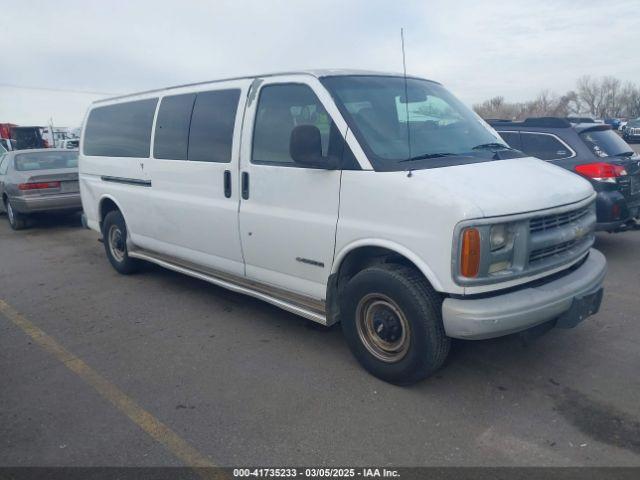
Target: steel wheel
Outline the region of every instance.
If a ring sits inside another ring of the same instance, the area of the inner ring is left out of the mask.
[[[410,345],[410,328],[406,316],[395,302],[384,294],[373,293],[365,296],[360,301],[356,310],[356,325],[358,334],[363,344],[369,352],[379,360],[390,363],[398,362],[406,355]]]
[[[117,262],[121,262],[125,259],[126,253],[126,241],[121,230],[118,225],[114,224],[110,226],[108,233],[108,244],[110,252],[113,257]]]

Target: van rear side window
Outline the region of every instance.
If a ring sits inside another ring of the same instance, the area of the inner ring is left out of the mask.
[[[239,89],[212,91],[164,97],[161,102],[156,123],[154,145],[154,158],[163,159],[200,161],[224,163],[230,163],[234,128],[240,92]]]
[[[148,158],[150,154],[151,133],[154,115],[158,99],[154,98],[95,108],[90,112],[86,125],[83,147],[84,155],[95,156],[128,157]]]
[[[240,93],[239,89],[223,90],[198,93],[195,102],[191,119],[188,150],[188,160],[229,163],[231,159],[233,134]]]
[[[180,95],[164,97],[161,101],[156,122],[154,142],[154,157],[160,159],[186,160],[189,141],[189,127],[194,103],[196,96],[195,94]]]

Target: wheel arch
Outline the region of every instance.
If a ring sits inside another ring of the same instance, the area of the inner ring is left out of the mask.
[[[102,196],[98,204],[98,220],[101,227],[104,219],[109,212],[113,210],[119,210],[125,219],[126,222],[125,214],[121,206],[117,200],[112,196],[107,194]]]
[[[356,273],[369,266],[381,263],[396,263],[405,264],[414,268],[421,273],[436,291],[442,291],[442,285],[428,265],[409,249],[397,243],[385,240],[367,239],[354,242],[344,247],[336,254],[328,281],[326,299],[327,323],[331,324],[339,321],[339,299],[342,288]]]
[[[127,220],[127,215],[121,205],[113,196],[109,194],[104,194],[100,199],[98,206],[98,222],[99,230],[102,234],[103,223],[106,216],[110,211],[117,210],[121,213],[124,219],[127,226],[127,232],[128,240],[132,239],[131,238],[131,233],[129,230],[129,223]]]

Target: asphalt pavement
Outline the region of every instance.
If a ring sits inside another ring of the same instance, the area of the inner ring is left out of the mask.
[[[367,374],[350,355],[338,327],[326,329],[267,304],[155,266],[133,276],[118,275],[110,266],[95,232],[81,229],[77,217],[40,219],[31,229],[14,233],[2,215],[0,225],[0,466],[179,466],[199,458],[221,466],[257,465],[264,466],[302,465],[457,466],[539,465],[640,466],[640,231],[598,235],[596,245],[606,255],[610,265],[602,311],[573,330],[555,330],[528,344],[516,335],[488,341],[456,341],[446,366],[434,377],[410,388],[394,387]]]

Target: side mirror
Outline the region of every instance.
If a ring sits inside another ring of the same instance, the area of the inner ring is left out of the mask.
[[[292,130],[290,138],[290,155],[294,162],[303,166],[328,169],[333,169],[328,160],[322,156],[322,148],[321,135],[318,127],[311,125],[299,125]]]

